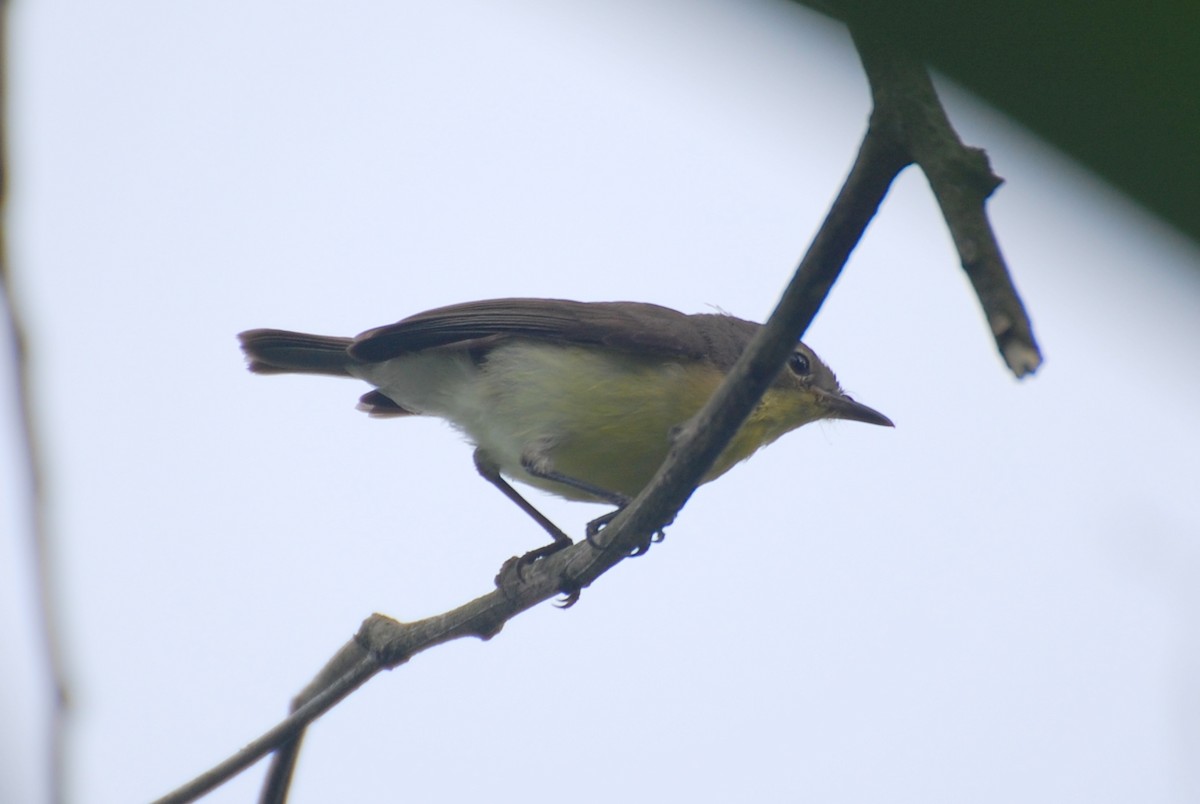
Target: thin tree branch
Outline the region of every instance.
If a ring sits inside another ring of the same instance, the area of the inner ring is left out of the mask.
[[[653,533],[671,522],[779,371],[815,316],[896,176],[909,162],[888,138],[886,131],[871,124],[848,177],[771,317],[757,334],[716,392],[700,412],[682,427],[670,455],[648,486],[603,532],[613,546],[626,552],[638,545],[639,534]],[[582,588],[610,567],[606,554],[578,552],[582,566],[570,575]]]
[[[1014,285],[985,211],[986,200],[1003,181],[992,172],[985,151],[964,146],[951,125],[923,64],[892,43],[851,24],[851,32],[869,80],[874,101],[873,124],[892,129],[891,137],[925,173],[960,256],[961,264],[974,289],[1000,353],[1014,376],[1021,378],[1036,371],[1043,360],[1032,331],[1032,325]]]
[[[66,729],[69,712],[69,693],[60,635],[55,578],[51,558],[51,536],[48,521],[42,454],[37,429],[27,337],[15,296],[7,249],[7,218],[9,175],[7,119],[9,101],[7,67],[8,14],[9,4],[0,0],[0,303],[12,352],[13,382],[17,402],[20,460],[24,465],[29,498],[28,534],[34,566],[35,605],[42,655],[52,692],[47,767],[49,800],[56,803],[64,800]]]
[[[394,668],[418,653],[443,642],[467,636],[490,640],[512,616],[560,594],[580,591],[671,522],[780,369],[819,308],[894,179],[907,162],[877,127],[869,128],[852,171],[777,308],[711,400],[680,433],[666,462],[645,490],[602,532],[603,545],[599,550],[584,542],[532,565],[523,584],[499,588],[450,612],[408,624],[377,614],[367,619],[353,641],[345,645],[297,700],[298,708],[289,718],[218,767],[162,799],[157,804],[177,804],[193,800],[271,751],[297,742],[303,726],[326,711],[346,693],[330,694],[329,689],[349,691],[380,670]],[[284,801],[292,761],[275,762],[260,801]],[[333,678],[334,687],[324,687]]]
[[[176,804],[194,799],[273,750],[282,751],[268,774],[261,801],[284,802],[303,728],[380,670],[394,668],[432,646],[467,636],[490,640],[511,617],[563,592],[572,598],[671,523],[734,433],[763,394],[814,317],[898,173],[915,160],[926,169],[1005,357],[1019,376],[1037,367],[1037,347],[997,249],[992,253],[981,243],[977,217],[990,237],[981,204],[996,184],[989,171],[979,174],[979,152],[964,149],[953,134],[923,69],[876,42],[863,42],[856,36],[876,101],[869,126],[849,176],[775,310],[705,407],[680,429],[669,456],[645,490],[601,532],[598,547],[584,542],[533,564],[522,581],[513,582],[512,559],[500,572],[497,589],[445,614],[406,624],[375,613],[294,702],[294,714],[226,762],[158,802]],[[963,155],[947,155],[946,130]],[[961,181],[972,185],[965,191],[952,186]]]
[[[366,657],[357,664],[274,727],[230,757],[171,793],[157,800],[152,804],[176,804],[193,801],[230,779],[297,735],[311,722],[368,680],[380,669],[374,657]]]

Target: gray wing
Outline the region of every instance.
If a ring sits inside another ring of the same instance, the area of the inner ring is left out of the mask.
[[[370,362],[387,360],[404,354],[441,346],[474,342],[486,347],[508,337],[540,339],[695,359],[703,359],[709,347],[706,327],[698,324],[710,316],[691,316],[657,305],[633,302],[582,302],[562,300],[513,298],[462,303],[417,314],[396,323],[366,331],[355,338],[348,351],[354,359]]]

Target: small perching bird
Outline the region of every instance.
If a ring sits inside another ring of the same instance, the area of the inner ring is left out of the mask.
[[[695,414],[714,392],[761,325],[723,314],[685,314],[653,304],[515,298],[462,303],[424,312],[349,339],[270,329],[249,330],[239,336],[251,370],[258,373],[307,373],[360,378],[376,388],[362,397],[359,406],[373,416],[431,415],[446,419],[474,444],[477,471],[549,532],[554,542],[525,554],[522,565],[570,545],[573,541],[505,481],[505,476],[570,499],[609,503],[622,509],[649,481],[667,455],[675,429]],[[831,370],[805,345],[798,342],[787,364],[701,482],[709,482],[790,430],[820,419],[844,419],[892,427],[890,419],[844,394]],[[610,513],[589,525],[589,534],[613,517]]]

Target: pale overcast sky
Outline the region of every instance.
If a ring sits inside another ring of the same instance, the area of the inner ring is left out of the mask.
[[[503,295],[638,300],[764,319],[849,167],[870,108],[866,85],[846,34],[804,10],[776,2],[455,3],[46,2],[12,7],[11,254],[33,346],[74,704],[69,783],[72,801],[103,804],[156,798],[230,754],[285,714],[288,701],[373,610],[414,620],[486,593],[502,560],[544,542],[544,535],[474,473],[469,446],[439,421],[373,421],[354,410],[360,383],[247,374],[234,335],[263,325],[347,335],[441,304]],[[291,801],[639,801],[1188,802],[1200,799],[1200,570],[1198,250],[976,101],[943,84],[952,119],[1006,180],[989,209],[1048,360],[1036,377],[1019,383],[1004,371],[921,175],[904,174],[806,338],[855,397],[894,418],[895,431],[842,422],[795,432],[695,495],[662,544],[604,577],[567,613],[545,605],[516,619],[494,641],[447,644],[372,682],[315,725],[304,747]],[[2,543],[0,801],[37,800],[46,699],[29,624],[28,558],[17,505],[6,505]],[[574,532],[604,509],[533,495],[537,505]],[[206,800],[252,801],[264,772],[256,767]],[[11,424],[3,432],[3,488],[18,489]]]

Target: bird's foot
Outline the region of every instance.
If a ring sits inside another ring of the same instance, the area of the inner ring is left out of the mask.
[[[593,520],[586,525],[585,539],[590,546],[601,551],[605,546],[600,543],[596,536],[624,509],[617,509]],[[651,544],[662,542],[666,535],[662,528],[653,533],[640,543],[634,546],[628,555],[630,557],[639,557],[647,552]]]
[[[564,537],[564,540],[558,540],[530,551],[520,556],[514,556],[508,559],[501,567],[495,579],[496,585],[510,597],[512,592],[525,583],[526,579],[526,570],[539,560],[550,556],[572,545],[572,542]]]

